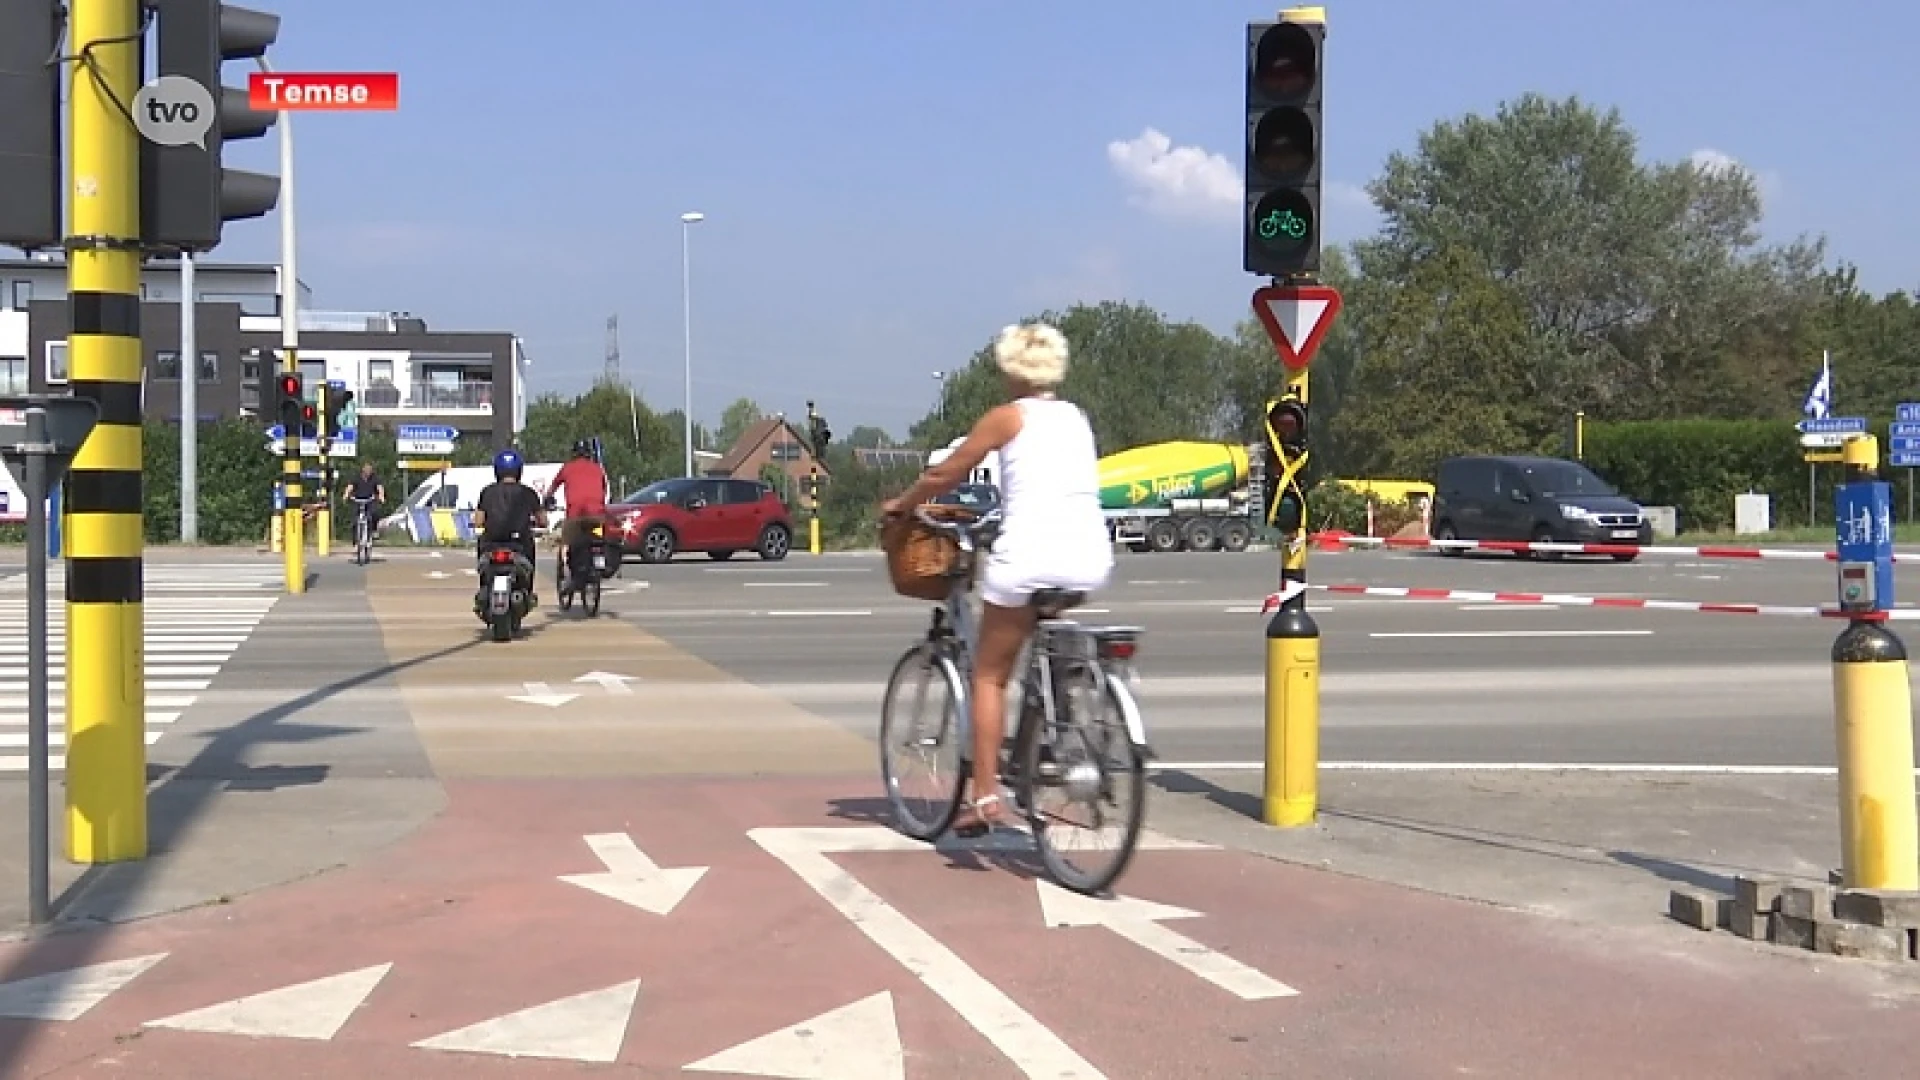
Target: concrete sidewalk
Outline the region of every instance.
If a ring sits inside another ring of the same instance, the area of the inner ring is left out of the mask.
[[[1774,952],[1810,963],[1835,963],[1834,958],[1692,930],[1666,916],[1671,889],[1685,887],[1733,895],[1736,875],[1823,886],[1839,863],[1838,780],[1832,776],[1497,771],[1322,772],[1319,821],[1301,829],[1273,829],[1260,822],[1262,773],[1242,771],[1209,773],[1164,772],[1155,776],[1154,827],[1171,835],[1236,847],[1277,859],[1636,935],[1669,938],[1675,943]],[[1920,994],[1920,963],[1874,965],[1905,994]]]

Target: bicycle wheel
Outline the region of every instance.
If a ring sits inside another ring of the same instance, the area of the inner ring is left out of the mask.
[[[1065,889],[1089,895],[1104,894],[1129,866],[1144,824],[1147,788],[1145,758],[1128,733],[1124,715],[1134,702],[1123,684],[1105,677],[1096,666],[1081,661],[1053,662],[1058,703],[1053,724],[1027,745],[1021,769],[1036,846],[1049,876]],[[1071,835],[1090,833],[1116,842],[1105,855],[1082,862],[1073,857]],[[1042,803],[1050,795],[1062,797],[1065,813],[1050,812]],[[1051,749],[1052,762],[1043,761],[1042,748]],[[1084,827],[1073,820],[1077,815],[1091,820]]]
[[[597,617],[600,609],[602,588],[599,580],[596,576],[590,578],[584,589],[582,600],[584,612],[590,618]]]
[[[890,675],[882,705],[879,736],[882,776],[897,828],[902,834],[928,843],[946,831],[961,807],[969,765],[963,714],[966,690],[952,662],[930,643],[922,642],[905,652]],[[918,764],[927,766],[927,777],[919,784],[908,783],[911,768]],[[952,760],[951,777],[942,779],[940,762]]]
[[[567,570],[565,564],[564,553],[556,556],[556,596],[559,609],[564,612],[571,608],[573,598],[567,587]]]

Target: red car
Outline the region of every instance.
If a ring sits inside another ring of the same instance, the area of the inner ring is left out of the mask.
[[[793,530],[787,507],[769,485],[747,480],[708,478],[678,478],[656,482],[609,505],[609,545],[622,557],[636,553],[643,562],[663,564],[682,551],[704,552],[716,560],[726,560],[738,551],[753,550],[769,562],[784,559],[790,550]]]

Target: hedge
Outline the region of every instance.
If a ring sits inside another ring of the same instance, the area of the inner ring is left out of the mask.
[[[1732,528],[1735,495],[1750,492],[1771,495],[1771,519],[1776,528],[1808,525],[1808,468],[1793,425],[1779,421],[1689,420],[1588,425],[1583,459],[1596,473],[1642,505],[1676,507],[1679,528],[1686,531],[1718,531]],[[1817,520],[1832,521],[1831,502],[1837,467],[1815,468]],[[1884,425],[1878,433],[1885,448],[1887,436]]]

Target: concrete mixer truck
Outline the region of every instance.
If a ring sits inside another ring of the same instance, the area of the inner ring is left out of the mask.
[[[1100,502],[1113,540],[1137,552],[1245,550],[1258,527],[1260,501],[1255,491],[1260,450],[1233,444],[1175,441],[1135,447],[1099,459]],[[972,485],[998,485],[998,454],[990,454],[967,480]],[[947,447],[929,454],[928,466],[947,458],[964,439],[957,439]]]

